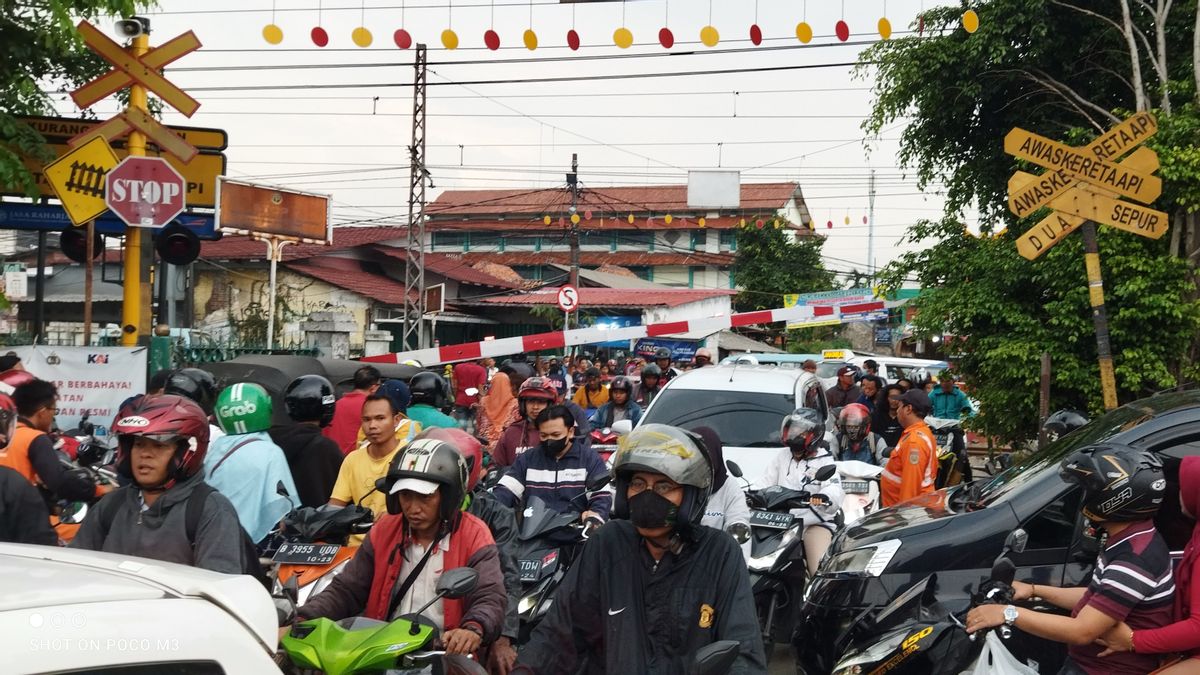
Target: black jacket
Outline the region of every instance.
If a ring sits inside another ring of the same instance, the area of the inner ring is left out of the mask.
[[[485,523],[490,530],[497,545],[508,601],[501,635],[515,641],[519,636],[519,617],[517,609],[521,592],[521,584],[516,555],[517,535],[518,531],[515,515],[511,509],[498,502],[491,493],[483,490],[477,490],[471,494],[471,501],[467,510]]]
[[[316,507],[326,504],[329,500],[344,457],[336,442],[324,436],[318,426],[312,424],[294,423],[295,424],[273,426],[269,431],[270,438],[284,451],[298,494],[299,506]]]
[[[686,544],[679,555],[667,553],[656,566],[630,521],[614,520],[600,528],[591,538],[557,590],[554,603],[518,657],[525,672],[551,674],[574,672],[582,656],[588,656],[586,673],[682,674],[688,671],[696,650],[721,639],[741,642],[741,653],[730,673],[766,673],[765,657],[751,586],[743,554],[734,539],[715,529],[699,527],[695,542]]]
[[[49,511],[39,491],[18,472],[8,467],[0,467],[0,542],[57,546],[58,536],[49,524]]]

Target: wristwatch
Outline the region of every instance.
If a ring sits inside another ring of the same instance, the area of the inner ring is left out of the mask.
[[[1006,625],[1013,626],[1019,615],[1018,609],[1011,605],[1005,607],[1003,614]]]

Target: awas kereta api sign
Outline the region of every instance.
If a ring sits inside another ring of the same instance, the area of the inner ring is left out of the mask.
[[[90,422],[107,430],[124,400],[145,391],[147,360],[147,349],[143,347],[71,347],[24,346],[13,348],[28,371],[36,377],[55,383],[58,390],[56,425],[62,429],[76,428],[84,413],[88,414]]]

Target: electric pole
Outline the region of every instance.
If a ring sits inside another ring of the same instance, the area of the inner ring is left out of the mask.
[[[423,318],[425,311],[424,243],[425,227],[426,183],[428,172],[425,165],[427,48],[425,44],[417,44],[415,53],[414,102],[412,121],[412,141],[409,148],[411,160],[410,171],[410,191],[408,203],[408,231],[405,267],[404,320],[402,342],[404,349],[425,348],[428,343],[423,328]]]
[[[128,347],[137,345],[141,334],[146,331],[150,308],[150,290],[142,271],[148,271],[143,263],[142,227],[125,227],[125,233],[121,344]],[[129,53],[137,61],[149,51],[149,20],[137,16],[142,25],[142,32],[131,40]],[[129,108],[148,113],[147,89],[134,78],[130,84]],[[144,156],[146,152],[146,135],[134,129],[128,136],[127,148],[129,156]],[[88,265],[93,264],[89,258]]]
[[[578,219],[577,215],[579,191],[578,178],[578,167],[577,154],[573,152],[571,171],[566,177],[567,186],[571,193],[570,223],[570,234],[571,266],[569,280],[570,285],[578,289],[579,285],[580,250]],[[565,321],[564,328],[569,328],[569,312],[568,317]]]
[[[876,192],[875,187],[875,170],[871,169],[869,175],[869,182],[868,237],[867,272],[871,286],[874,287],[874,274],[875,270],[874,247],[875,223],[875,213],[874,208]]]

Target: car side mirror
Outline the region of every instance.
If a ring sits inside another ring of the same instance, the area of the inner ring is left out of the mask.
[[[739,479],[743,477],[743,473],[740,467],[737,463],[732,460],[726,460],[725,464],[729,474]]]
[[[1015,553],[1019,554],[1025,551],[1028,541],[1028,534],[1024,529],[1019,528],[1009,533],[1004,544],[1006,550]]]
[[[722,640],[710,644],[698,650],[693,658],[692,667],[688,672],[692,675],[720,675],[730,671],[740,652],[740,642],[731,640]]]
[[[631,420],[623,420],[617,421],[611,426],[611,431],[619,436],[626,436],[632,431],[633,425]]]
[[[814,476],[814,480],[822,482],[830,479],[837,473],[837,468],[835,464],[828,464],[818,469]]]
[[[460,567],[443,572],[436,585],[436,590],[438,594],[446,598],[455,599],[462,598],[474,591],[478,584],[479,576],[477,571],[469,567]]]

